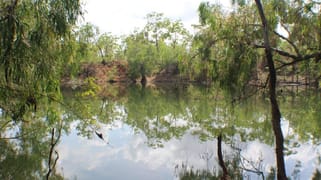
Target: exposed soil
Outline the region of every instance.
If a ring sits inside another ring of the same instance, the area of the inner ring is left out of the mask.
[[[76,88],[82,86],[86,78],[93,78],[96,84],[101,85],[103,85],[107,83],[128,83],[132,81],[128,78],[128,65],[127,61],[111,61],[113,62],[101,63],[85,63],[81,66],[80,71],[78,74],[78,76],[72,79],[70,77],[66,77],[62,79],[62,86],[69,88],[67,87]]]
[[[137,82],[141,82],[141,79],[133,80],[129,78],[128,73],[128,62],[123,60],[119,60],[115,61],[98,63],[86,63],[81,66],[78,76],[73,78],[67,77],[63,78],[61,83],[64,88],[71,88],[73,89],[82,87],[84,83],[87,78],[92,78],[96,84],[103,87],[110,83],[114,83],[129,84]],[[151,76],[146,77],[146,85],[151,86],[158,85],[164,83],[178,83],[182,84],[191,82],[191,80],[183,76],[179,73],[178,65],[174,63],[169,65],[159,72],[154,74]],[[278,86],[295,86],[310,85],[315,82],[318,87],[319,83],[312,80],[307,80],[306,77],[299,76],[292,74],[285,74],[278,72]],[[249,83],[250,85],[259,86],[264,86],[268,77],[268,73],[264,70],[260,70],[252,73],[253,79]]]
[[[81,66],[78,76],[72,79],[70,77],[66,77],[62,79],[62,86],[68,88],[77,88],[82,86],[86,78],[93,78],[96,84],[103,86],[109,83],[117,83],[128,84],[138,82],[140,82],[141,78],[134,80],[130,79],[128,75],[128,65],[127,61],[120,60],[104,63],[86,63]],[[152,85],[159,83],[173,83],[188,82],[188,79],[180,76],[177,64],[170,64],[163,70],[151,76],[146,77],[147,82],[147,86]]]

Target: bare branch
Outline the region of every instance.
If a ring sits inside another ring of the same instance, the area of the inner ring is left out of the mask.
[[[273,31],[274,33],[275,34],[281,38],[282,39],[288,42],[294,49],[298,57],[301,57],[301,55],[298,48],[297,47],[294,43],[284,36],[275,31]]]
[[[271,50],[277,53],[282,56],[288,57],[293,59],[297,59],[299,57],[295,55],[289,53],[276,48],[272,48],[271,46]],[[265,49],[265,46],[263,45],[254,44],[255,49],[256,48],[260,48]]]
[[[20,139],[21,138],[32,134],[36,132],[38,130],[33,130],[33,131],[19,135],[10,137],[0,137],[0,140],[17,139]]]
[[[48,180],[51,173],[53,169],[55,169],[56,164],[59,158],[59,155],[57,151],[55,150],[54,150],[61,136],[62,122],[61,125],[58,130],[57,132],[58,134],[56,140],[54,136],[55,136],[55,128],[52,128],[51,134],[51,138],[50,149],[48,161],[48,171],[46,175],[46,179]],[[54,151],[56,155],[56,157],[53,163],[52,162],[52,157]]]
[[[12,123],[12,120],[10,120],[6,122],[0,127],[0,130],[4,129],[11,121]]]
[[[298,57],[291,62],[287,63],[284,64],[277,68],[276,69],[278,70],[283,68],[287,66],[293,65],[303,61],[308,60],[315,58],[317,58],[321,57],[321,52],[318,52],[311,54],[303,56],[304,57]]]
[[[293,59],[293,61],[287,63],[283,62],[280,62],[283,64],[279,67],[275,69],[278,70],[284,68],[282,67],[293,65],[303,61],[308,60],[315,58],[321,58],[321,51],[317,52],[310,54],[309,54],[302,56],[303,55],[298,56],[294,55],[282,50],[275,48],[271,48],[271,50],[279,54],[279,55]],[[264,49],[265,47],[263,45],[259,45],[255,44],[253,46],[256,48],[260,48]]]

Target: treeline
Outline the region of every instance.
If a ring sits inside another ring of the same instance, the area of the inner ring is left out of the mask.
[[[75,54],[74,57],[75,61],[72,67],[79,67],[79,63],[87,62],[106,63],[111,61],[124,60],[128,61],[129,67],[129,75],[131,79],[152,75],[154,73],[158,72],[162,69],[171,64],[178,65],[179,62],[184,62],[187,60],[191,50],[190,48],[192,40],[192,36],[183,25],[180,20],[171,20],[165,17],[164,14],[154,12],[146,15],[146,25],[140,30],[134,30],[130,35],[116,36],[109,33],[100,33],[98,27],[92,24],[88,23],[79,27],[73,35],[74,39]]]
[[[201,3],[198,9],[200,22],[194,26],[197,33],[192,34],[185,28],[180,20],[172,20],[159,13],[154,12],[146,15],[146,25],[140,30],[136,30],[130,34],[118,37],[109,33],[100,34],[97,26],[88,23],[78,28],[73,35],[75,48],[74,63],[71,67],[75,67],[82,62],[105,62],[117,60],[127,60],[129,64],[129,77],[135,78],[153,75],[171,65],[175,65],[179,70],[180,75],[190,79],[208,83],[217,82],[222,86],[228,86],[229,88],[240,89],[244,88],[250,84],[260,86],[265,86],[268,80],[267,65],[264,54],[262,28],[256,7],[251,3],[240,3],[228,11],[224,10],[219,5],[207,3]],[[276,70],[279,76],[279,82],[299,85],[303,84],[318,87],[320,83],[321,73],[320,68],[321,48],[321,28],[320,3],[316,1],[267,1],[263,4],[267,15],[272,49],[275,57]]]

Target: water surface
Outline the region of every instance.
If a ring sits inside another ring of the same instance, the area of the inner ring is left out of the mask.
[[[66,92],[64,103],[53,103],[45,107],[39,112],[30,114],[31,123],[12,123],[1,137],[11,137],[23,134],[23,138],[8,140],[1,140],[0,177],[28,177],[36,179],[47,173],[49,168],[54,169],[50,174],[58,179],[180,179],[184,177],[208,177],[219,176],[220,171],[217,155],[217,138],[218,134],[223,134],[223,149],[224,159],[235,178],[239,177],[255,179],[262,179],[261,171],[266,178],[271,175],[275,166],[274,141],[270,120],[269,100],[263,95],[256,95],[236,101],[221,90],[190,86],[163,88],[144,88],[136,86],[126,88],[112,87],[101,96],[93,97],[84,97],[78,92]],[[282,122],[282,127],[286,142],[285,147],[287,174],[291,179],[311,179],[315,172],[321,169],[320,162],[321,110],[320,95],[310,92],[284,92],[279,97],[283,117]],[[51,159],[49,163],[50,148],[52,150]],[[57,140],[56,146],[51,145]],[[101,138],[95,133],[101,133]],[[56,158],[58,163],[53,163]]]

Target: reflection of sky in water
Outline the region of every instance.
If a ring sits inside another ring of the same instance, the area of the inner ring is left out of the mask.
[[[63,173],[66,178],[89,179],[175,179],[175,166],[184,163],[197,169],[206,169],[207,165],[210,169],[217,167],[216,146],[216,141],[200,142],[197,137],[187,134],[180,139],[173,139],[164,143],[164,148],[152,148],[147,146],[147,140],[145,136],[141,134],[135,134],[131,128],[118,122],[117,128],[113,127],[111,131],[108,127],[104,128],[103,134],[110,141],[111,147],[97,137],[89,139],[78,137],[74,131],[68,136],[63,136],[58,148],[60,158],[58,162],[59,166],[57,169],[63,169]],[[305,143],[294,149],[297,153],[286,157],[287,173],[290,177],[298,160],[301,161],[300,177],[303,179],[309,179],[317,166],[317,157],[321,150],[320,146],[314,146],[308,143]],[[262,169],[266,172],[274,165],[275,159],[274,149],[271,147],[258,141],[253,141],[249,142],[236,144],[242,149],[241,155],[249,160],[257,161],[259,157],[263,158],[263,165]],[[206,152],[214,155],[207,164],[205,160],[200,158]],[[225,155],[229,156],[230,150],[229,145],[223,146]],[[283,126],[284,134],[288,135],[289,128],[285,129],[288,124],[284,122]],[[252,179],[258,179],[257,175],[251,174]]]

